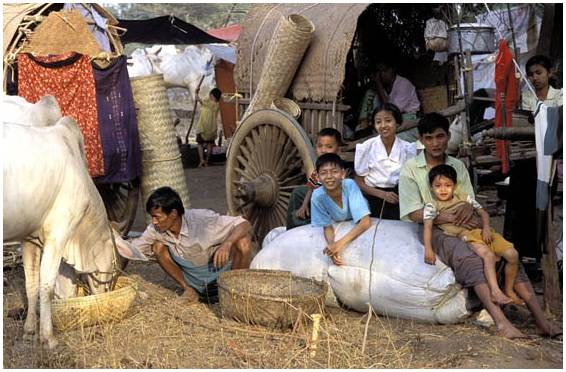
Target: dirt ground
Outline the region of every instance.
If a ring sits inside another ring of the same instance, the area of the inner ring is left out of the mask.
[[[558,368],[563,367],[563,345],[561,340],[550,340],[537,337],[534,322],[526,308],[514,306],[506,308],[505,312],[520,330],[532,336],[529,340],[510,341],[496,336],[493,328],[483,328],[470,321],[459,325],[432,325],[374,315],[370,318],[365,346],[363,340],[368,315],[336,308],[328,308],[321,325],[318,346],[314,357],[307,346],[311,331],[311,322],[305,318],[299,320],[294,329],[276,330],[242,324],[222,317],[219,305],[198,304],[191,306],[184,305],[176,293],[176,286],[155,263],[129,263],[126,272],[139,283],[139,294],[127,316],[121,322],[55,333],[60,345],[52,352],[45,351],[36,343],[23,342],[23,321],[8,316],[8,311],[24,307],[25,293],[22,267],[4,270],[3,323],[3,368]],[[223,214],[226,210],[223,165],[214,165],[207,168],[186,170],[192,208],[211,208]],[[145,227],[141,205],[133,230],[141,231]],[[556,322],[563,325],[560,317]]]

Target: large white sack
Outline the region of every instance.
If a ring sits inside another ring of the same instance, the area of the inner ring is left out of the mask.
[[[330,259],[322,253],[325,243],[322,228],[315,228],[309,225],[297,228],[281,233],[270,241],[266,241],[261,252],[253,259],[252,268],[287,270],[297,275],[327,281],[338,299],[346,305],[358,311],[367,311],[370,300],[373,308],[380,314],[397,317],[445,324],[459,322],[469,315],[465,305],[466,292],[455,281],[454,275],[448,267],[438,260],[434,266],[425,264],[423,259],[424,249],[418,238],[418,225],[400,221],[382,220],[375,230],[378,219],[372,219],[372,227],[348,246],[342,254],[344,265],[339,267],[331,263]],[[337,238],[341,237],[353,227],[353,223],[349,221],[334,225]]]

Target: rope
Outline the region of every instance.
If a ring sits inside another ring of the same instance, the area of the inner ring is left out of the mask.
[[[377,232],[378,227],[382,220],[382,217],[386,201],[384,200],[383,200],[380,213],[378,222],[376,224],[373,236],[372,244],[371,249],[371,257],[369,275],[369,283],[368,287],[369,293],[369,300],[370,313],[373,309],[372,305],[372,293],[371,289],[372,283],[372,269],[374,261],[374,252],[375,240]]]

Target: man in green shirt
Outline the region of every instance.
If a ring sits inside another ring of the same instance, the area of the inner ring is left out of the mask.
[[[406,162],[400,173],[399,186],[400,214],[402,220],[423,224],[423,209],[425,204],[433,201],[427,177],[429,169],[440,164],[449,164],[457,171],[458,183],[455,192],[463,192],[475,197],[467,169],[461,161],[445,154],[450,136],[448,119],[437,113],[426,114],[419,122],[418,127],[420,139],[425,148],[420,154]],[[432,244],[437,257],[454,271],[456,281],[466,288],[472,288],[475,293],[495,322],[498,334],[507,338],[527,337],[511,324],[497,304],[493,303],[484,273],[482,259],[471,250],[464,241],[457,237],[444,234],[441,230],[435,227],[433,231]],[[558,327],[547,320],[538,302],[524,269],[520,266],[519,274],[515,283],[515,291],[522,298],[533,315],[538,329],[541,334],[553,337],[562,333]],[[434,225],[452,223],[471,229],[481,227],[481,221],[474,216],[471,204],[466,203],[452,212],[441,212],[434,221]]]

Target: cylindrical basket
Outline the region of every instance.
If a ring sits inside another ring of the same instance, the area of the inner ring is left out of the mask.
[[[114,291],[99,294],[52,301],[52,317],[54,327],[61,331],[65,331],[79,327],[85,327],[97,324],[120,321],[131,306],[137,294],[137,284],[132,278],[122,276],[118,278]]]
[[[185,208],[190,207],[188,188],[185,179],[181,157],[177,143],[174,126],[171,118],[167,93],[162,73],[153,75],[132,78],[131,83],[138,122],[141,149],[142,153],[142,171],[141,184],[142,200],[144,206],[152,192],[161,187],[168,186],[174,189],[180,196]],[[146,223],[150,221],[149,215],[146,213]]]
[[[221,273],[218,280],[219,300],[223,317],[229,317],[242,322],[276,328],[286,328],[292,326],[301,311],[309,315],[313,313],[323,313],[325,304],[324,300],[328,288],[327,284],[313,279],[302,278],[285,271],[263,270],[234,270]]]
[[[314,24],[303,15],[293,14],[286,17],[282,17],[275,30],[267,51],[265,61],[257,87],[249,106],[244,115],[244,118],[256,110],[269,108],[274,99],[284,96],[288,89],[294,77],[296,71],[309,44],[315,29]]]
[[[301,114],[301,110],[298,104],[294,101],[290,99],[281,97],[273,100],[271,107],[284,111],[292,116],[297,120]]]

